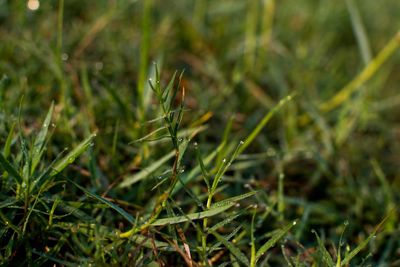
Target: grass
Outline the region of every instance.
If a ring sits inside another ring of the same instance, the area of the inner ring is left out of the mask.
[[[397,21],[400,4],[393,0],[299,1],[130,1],[40,1],[39,10],[28,10],[26,1],[0,1],[0,178],[0,265],[5,266],[109,266],[396,266],[400,264],[399,217],[399,112],[398,77],[400,41]]]

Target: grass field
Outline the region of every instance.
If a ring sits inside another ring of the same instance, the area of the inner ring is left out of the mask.
[[[0,0],[0,266],[369,266],[400,266],[400,219],[398,206],[400,199],[400,30],[400,0],[340,0],[336,1],[306,0],[197,1],[113,0],[80,1],[76,0],[22,1]]]

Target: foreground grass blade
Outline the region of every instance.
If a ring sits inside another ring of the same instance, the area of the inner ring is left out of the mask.
[[[256,254],[256,261],[258,261],[261,256],[262,256],[280,240],[295,224],[296,226],[296,221],[294,221],[283,228],[279,230],[262,246],[258,250]]]
[[[135,219],[129,214],[125,211],[123,209],[107,200],[102,197],[95,194],[89,191],[83,187],[79,185],[73,181],[69,179],[68,180],[68,181],[75,185],[75,186],[81,190],[86,194],[91,197],[105,204],[111,208],[116,211],[126,219],[133,225],[135,224]]]
[[[51,176],[53,176],[57,174],[63,170],[63,169],[69,165],[74,162],[74,160],[87,150],[87,149],[91,144],[96,135],[97,134],[93,133],[87,138],[83,141],[69,153],[63,158],[56,162],[50,175]]]
[[[159,226],[171,224],[175,224],[188,221],[190,220],[194,220],[211,217],[221,213],[230,208],[234,206],[234,203],[233,203],[222,206],[213,208],[212,208],[206,211],[195,213],[188,214],[184,216],[171,217],[167,218],[159,219],[155,221],[150,225],[154,226]]]
[[[147,177],[175,155],[175,151],[172,151],[169,153],[141,171],[131,176],[126,177],[123,181],[124,182],[120,183],[118,187],[122,188],[127,187]]]
[[[211,232],[216,238],[219,241],[225,246],[226,246],[229,251],[242,263],[247,266],[251,265],[247,257],[235,246],[225,238],[217,233],[213,231],[214,232]]]
[[[10,175],[19,183],[23,182],[21,181],[23,180],[21,176],[18,172],[8,160],[4,157],[2,153],[0,153],[0,164],[8,173]]]
[[[50,108],[44,121],[40,131],[37,136],[34,143],[32,155],[32,161],[30,173],[32,174],[40,160],[41,156],[42,156],[43,152],[44,145],[48,130],[51,120],[54,109],[54,103],[52,103]]]
[[[275,113],[279,111],[285,104],[293,99],[293,95],[289,95],[279,101],[279,102],[273,109],[269,111],[257,125],[246,139],[243,145],[241,145],[239,149],[238,154],[239,155],[249,146],[258,135],[265,126],[268,123]]]
[[[327,267],[334,267],[335,265],[333,260],[331,256],[324,245],[322,241],[319,237],[316,231],[314,230],[311,231],[315,234],[315,235],[317,239],[318,245],[318,250],[321,256],[324,263]]]
[[[215,203],[211,206],[212,208],[217,207],[225,206],[230,204],[234,204],[239,201],[254,195],[257,194],[257,191],[253,191],[237,196],[226,199],[223,200]]]

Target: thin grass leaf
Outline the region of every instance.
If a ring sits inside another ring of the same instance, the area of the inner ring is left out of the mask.
[[[94,134],[92,134],[87,138],[83,141],[69,153],[63,158],[56,162],[51,173],[50,172],[50,176],[54,176],[60,172],[69,165],[73,163],[75,159],[81,155],[82,153],[86,151],[93,141],[93,140],[96,136],[95,132]]]
[[[3,168],[4,170],[8,172],[8,174],[12,176],[16,181],[17,183],[21,183],[23,179],[19,173],[9,161],[4,157],[2,153],[0,153],[0,164]]]
[[[192,220],[194,220],[211,217],[217,215],[234,206],[234,204],[226,204],[228,205],[212,208],[206,211],[194,213],[189,214],[185,216],[180,216],[167,218],[159,219],[155,221],[150,225],[155,226],[161,226],[171,224],[175,224]]]
[[[322,241],[319,237],[316,231],[314,230],[312,230],[312,233],[314,233],[317,239],[318,245],[318,251],[322,259],[326,266],[330,267],[334,267],[335,265],[333,260],[331,256],[324,245]]]
[[[244,214],[245,212],[245,210],[241,210],[241,211],[232,215],[227,217],[227,218],[220,222],[214,225],[208,229],[208,232],[215,231],[216,231],[220,228],[233,221],[238,217]]]
[[[279,241],[282,237],[286,235],[289,230],[295,225],[296,225],[296,221],[294,221],[283,228],[279,230],[273,235],[271,237],[264,245],[259,248],[256,254],[256,261],[258,261],[261,256],[262,256]]]
[[[250,263],[247,257],[235,246],[224,237],[214,231],[212,232],[211,232],[216,238],[219,241],[237,258],[240,262],[247,266],[249,266]]]
[[[8,158],[9,154],[10,156],[11,144],[12,144],[14,129],[16,124],[15,121],[12,125],[6,140],[3,151],[3,154],[5,158]]]
[[[240,225],[234,229],[230,234],[224,236],[226,240],[230,240],[234,237],[236,237],[238,232],[242,229],[242,226]],[[209,253],[211,253],[216,250],[219,249],[220,249],[220,245],[223,244],[219,241],[218,241],[209,249]],[[212,232],[210,231],[209,231],[210,233]]]
[[[32,174],[33,173],[38,163],[39,163],[44,150],[44,145],[48,130],[51,120],[54,109],[54,104],[52,101],[51,106],[43,123],[40,131],[35,139],[34,143],[33,150],[31,157],[31,161],[32,159],[30,174]]]
[[[375,231],[370,235],[369,235],[367,239],[366,239],[362,242],[346,256],[341,263],[340,266],[346,266],[369,242],[374,238],[375,238],[376,233]]]
[[[0,209],[2,209],[12,205],[16,203],[18,201],[13,197],[11,197],[8,199],[0,202]]]
[[[245,199],[254,195],[257,194],[258,191],[253,191],[237,196],[225,199],[221,201],[215,203],[210,207],[217,207],[224,206],[230,204],[234,204],[239,201]]]
[[[154,162],[149,166],[145,168],[139,172],[133,175],[125,177],[124,180],[117,186],[120,188],[128,187],[137,182],[141,180],[142,180],[150,175],[154,172],[175,155],[175,151],[171,151],[171,152]]]
[[[294,95],[289,95],[279,101],[279,103],[266,114],[263,118],[257,125],[246,139],[243,144],[240,148],[237,154],[241,154],[254,140],[265,126],[270,120],[276,112],[277,112],[287,103],[292,100]]]
[[[133,217],[121,208],[102,197],[95,194],[89,191],[83,187],[79,185],[73,181],[69,179],[66,179],[70,182],[86,194],[91,197],[105,204],[111,208],[116,211],[126,219],[133,225],[135,224],[135,221]]]

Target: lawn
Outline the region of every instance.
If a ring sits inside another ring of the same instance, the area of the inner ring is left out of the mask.
[[[167,1],[145,0],[101,0],[91,1],[65,0],[0,0],[0,266],[345,266],[400,266],[400,93],[400,0],[345,0],[333,1],[311,0],[227,0]]]

